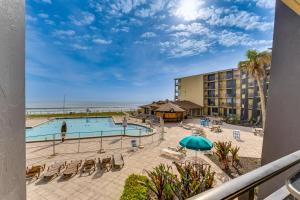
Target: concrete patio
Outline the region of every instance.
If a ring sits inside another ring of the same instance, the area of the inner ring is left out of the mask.
[[[31,200],[36,200],[53,199],[57,200],[66,199],[106,199],[119,199],[122,193],[125,179],[132,173],[145,174],[145,169],[151,169],[161,163],[172,165],[173,159],[161,155],[161,148],[178,146],[178,141],[192,132],[179,127],[175,124],[166,124],[164,140],[160,142],[158,133],[152,137],[142,138],[143,149],[139,149],[136,153],[129,150],[130,142],[132,138],[123,138],[122,143],[122,149],[120,149],[120,138],[110,138],[103,142],[103,147],[106,152],[103,154],[98,154],[99,146],[99,139],[94,139],[82,140],[80,143],[80,148],[78,153],[78,141],[68,141],[63,144],[57,142],[55,149],[56,155],[52,157],[53,147],[51,142],[27,143],[26,146],[27,166],[35,164],[46,164],[46,167],[56,161],[68,161],[76,159],[97,158],[103,158],[116,152],[122,152],[124,156],[125,166],[119,171],[102,172],[98,170],[90,176],[80,176],[79,174],[66,181],[58,177],[49,182],[44,182],[41,177],[39,180],[27,182],[27,198]],[[240,156],[260,158],[262,145],[262,137],[256,136],[251,133],[251,129],[237,126],[227,125],[222,126],[223,132],[218,134],[210,132],[208,128],[204,128],[208,138],[213,141],[232,141],[233,145],[240,146]],[[217,171],[216,184],[220,184],[230,179],[222,171],[222,170],[206,157],[202,153],[198,153],[198,157],[211,164],[213,170]],[[241,130],[241,141],[233,140],[232,131],[236,129]],[[194,126],[198,126],[199,119],[187,121]],[[187,157],[194,156],[194,152],[188,149]]]

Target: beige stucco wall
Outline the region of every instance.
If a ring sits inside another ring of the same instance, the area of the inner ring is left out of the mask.
[[[25,46],[24,39],[24,0],[0,0],[0,84],[0,166],[0,200],[26,200],[25,168],[25,106],[25,89],[24,85],[25,81],[24,64]]]
[[[202,106],[204,106],[204,102],[203,83],[203,75],[195,75],[197,76],[185,77],[180,79],[180,84],[178,100],[187,100]]]

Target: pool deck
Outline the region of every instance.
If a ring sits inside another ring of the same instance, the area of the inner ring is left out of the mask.
[[[134,152],[130,151],[130,143],[132,138],[122,138],[122,150],[120,147],[121,141],[121,137],[113,137],[103,141],[103,149],[106,151],[103,155],[98,153],[100,139],[90,139],[82,141],[70,141],[63,143],[57,143],[55,147],[56,156],[51,156],[53,147],[51,142],[37,143],[26,143],[26,156],[27,166],[35,164],[46,164],[46,166],[56,161],[68,161],[76,159],[97,158],[103,158],[114,153],[121,153],[124,155],[125,165],[122,169],[103,173],[100,169],[89,176],[85,175],[83,176],[77,175],[68,180],[63,180],[60,176],[49,182],[45,182],[41,179],[27,182],[27,199],[34,200],[52,200],[75,199],[83,200],[88,199],[92,199],[116,200],[120,198],[123,188],[125,179],[132,173],[145,174],[145,169],[151,169],[161,163],[172,165],[173,159],[162,155],[160,150],[167,147],[177,147],[180,140],[185,136],[191,134],[191,130],[186,130],[172,123],[166,123],[165,129],[164,140],[161,141],[158,134],[148,137],[144,137],[142,141],[144,148]],[[209,128],[204,128],[208,138],[213,141],[232,141],[232,144],[240,147],[239,155],[249,157],[260,158],[261,154],[263,137],[253,135],[250,128],[228,125],[222,125],[223,132],[218,134],[210,132]],[[198,157],[209,163],[216,172],[216,185],[226,182],[230,179],[222,170],[206,157],[202,153],[198,153]],[[237,129],[241,131],[241,141],[233,139],[232,131]],[[191,125],[198,126],[199,118],[186,121]],[[186,157],[193,157],[196,153],[188,149]]]
[[[41,124],[48,122],[48,121],[54,119],[52,118],[27,118],[26,121],[26,128],[32,128]]]
[[[56,118],[27,118],[26,121],[26,128],[31,128],[47,122]],[[144,126],[149,128],[149,125],[144,124],[140,119],[130,118],[128,119],[128,123],[140,125]],[[122,124],[123,120],[123,116],[112,116],[114,123],[118,124]],[[94,118],[93,116],[92,118]]]

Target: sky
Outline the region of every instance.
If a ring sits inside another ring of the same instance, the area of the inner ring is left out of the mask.
[[[151,0],[26,0],[26,102],[61,101],[66,94],[66,101],[128,101],[141,102],[174,98],[174,78],[229,68],[236,68],[239,61],[245,59],[245,52],[249,49],[265,50],[272,47],[275,0]]]

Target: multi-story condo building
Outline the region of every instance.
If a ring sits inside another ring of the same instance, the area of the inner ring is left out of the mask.
[[[255,80],[245,72],[244,72],[236,68],[234,69],[230,69],[208,73],[178,78],[175,79],[175,100],[187,100],[195,103],[203,107],[203,114],[209,116],[220,116],[225,117],[234,116],[243,121],[251,120],[255,121],[259,120],[260,110],[258,87]],[[265,94],[267,94],[268,84],[268,80],[265,83]]]

